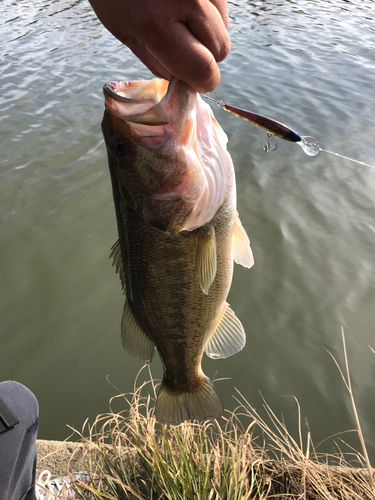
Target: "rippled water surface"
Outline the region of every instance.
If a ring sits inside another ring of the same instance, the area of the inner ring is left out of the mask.
[[[142,64],[101,26],[86,1],[0,1],[0,6],[0,291],[0,380],[17,379],[32,389],[39,399],[41,416],[40,438],[61,439],[69,434],[66,424],[80,428],[86,418],[107,411],[109,398],[118,393],[108,380],[121,391],[131,391],[140,363],[122,351],[119,326],[124,300],[108,257],[110,248],[116,239],[115,217],[106,156],[100,129],[103,108],[102,85],[109,80],[150,78]],[[223,361],[202,360],[206,375],[232,379],[216,382],[216,388],[227,408],[235,408],[235,386],[260,411],[262,403],[259,391],[294,433],[297,428],[297,410],[292,395],[298,398],[316,444],[328,436],[354,427],[349,397],[335,365],[323,347],[343,361],[340,326],[345,328],[353,388],[366,440],[375,459],[374,415],[375,356],[367,346],[375,347],[375,170],[324,153],[308,158],[297,145],[280,141],[276,152],[267,154],[261,149],[267,134],[215,107],[217,118],[227,134],[237,176],[238,210],[251,240],[256,264],[250,271],[236,265],[229,302],[244,324],[248,340],[244,351]],[[222,65],[222,81],[211,96],[287,123],[303,135],[316,136],[322,147],[375,165],[375,7],[372,1],[264,1],[230,3],[232,53]],[[161,377],[160,361],[153,361],[153,376]],[[353,433],[342,436],[355,447],[359,446]],[[331,440],[318,448],[330,452],[334,445]]]

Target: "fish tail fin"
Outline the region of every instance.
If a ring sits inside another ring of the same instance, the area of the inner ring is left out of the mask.
[[[157,421],[173,425],[178,425],[188,419],[207,420],[219,418],[223,413],[223,403],[216,393],[209,378],[202,374],[202,378],[198,388],[190,391],[180,392],[170,389],[164,378],[161,384],[155,407],[155,416]]]

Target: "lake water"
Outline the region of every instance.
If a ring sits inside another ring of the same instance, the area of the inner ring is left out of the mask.
[[[39,397],[41,418],[39,437],[60,440],[70,435],[66,423],[80,429],[85,419],[107,411],[109,398],[119,391],[131,391],[141,364],[121,350],[120,325],[123,302],[119,281],[108,258],[110,248],[117,238],[109,171],[100,126],[103,110],[102,85],[109,80],[137,80],[151,77],[141,63],[100,25],[87,1],[1,1],[0,6],[0,296],[0,380],[15,379],[25,384]],[[209,377],[226,378],[215,385],[227,408],[233,409],[237,404],[233,397],[237,387],[250,403],[262,412],[261,392],[276,414],[283,417],[294,435],[297,430],[297,408],[291,394],[299,400],[303,418],[307,418],[315,445],[328,436],[354,427],[350,399],[336,367],[324,347],[343,362],[340,327],[344,325],[354,393],[365,437],[375,460],[375,355],[368,346],[375,347],[375,170],[323,153],[311,159],[297,145],[279,140],[277,151],[267,154],[261,149],[267,138],[264,132],[216,107],[215,115],[228,136],[237,178],[239,216],[251,239],[256,264],[250,271],[236,265],[229,301],[247,331],[247,345],[241,353],[224,361],[203,360],[203,370]],[[323,148],[375,165],[375,5],[371,0],[341,1],[242,1],[230,2],[232,53],[221,65],[222,80],[212,97],[282,120],[303,135],[315,136]],[[357,436],[346,433],[341,437],[359,449]],[[152,364],[153,376],[162,376],[158,358]],[[333,451],[335,444],[327,440],[318,450]]]

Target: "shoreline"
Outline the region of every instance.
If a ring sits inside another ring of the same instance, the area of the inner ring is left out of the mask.
[[[37,447],[37,468],[36,477],[38,478],[42,471],[46,470],[50,471],[52,479],[53,478],[69,474],[68,472],[88,471],[90,467],[90,461],[92,467],[92,458],[84,445],[80,442],[47,440],[37,439],[36,445]]]
[[[357,498],[372,500],[375,498],[375,492],[371,489],[367,469],[353,467],[346,465],[332,465],[307,458],[301,459],[278,460],[258,455],[252,447],[244,442],[242,451],[237,450],[230,460],[234,460],[233,468],[219,461],[218,468],[212,463],[212,476],[210,484],[212,489],[215,483],[220,490],[223,475],[226,481],[238,481],[236,472],[238,465],[236,458],[243,460],[247,454],[241,475],[241,485],[235,487],[244,494],[257,491],[262,494],[253,498],[280,498],[286,496],[293,498],[306,498],[306,500],[323,500],[328,498],[346,500]],[[108,477],[112,481],[103,468],[103,464],[111,463],[117,479],[127,488],[138,488],[140,484],[146,486],[151,479],[157,490],[159,484],[156,479],[159,468],[154,469],[150,462],[147,468],[147,461],[139,468],[143,459],[148,458],[139,447],[123,449],[122,458],[104,447],[90,441],[85,443],[69,441],[37,440],[37,479],[42,471],[49,470],[52,479],[70,473],[83,471],[100,475],[104,480],[104,486]],[[181,461],[177,453],[173,461],[179,470],[183,470],[186,463],[186,457]],[[154,465],[165,464],[161,455]],[[194,471],[197,466],[196,462],[190,457]],[[201,467],[204,462],[200,462],[197,473],[202,473]],[[120,464],[119,459],[124,464],[128,461],[127,468]],[[138,478],[133,477],[136,469]],[[172,471],[165,471],[168,477]],[[101,485],[97,493],[102,492]],[[143,498],[147,498],[147,489]],[[148,451],[153,453],[155,448]],[[182,487],[184,482],[178,484]],[[81,498],[92,498],[85,496]]]

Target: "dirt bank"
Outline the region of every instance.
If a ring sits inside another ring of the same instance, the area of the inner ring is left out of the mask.
[[[90,466],[90,456],[82,444],[69,441],[37,440],[37,477],[42,471],[48,469],[51,473],[52,477],[66,475],[68,470],[72,472],[88,470]]]

